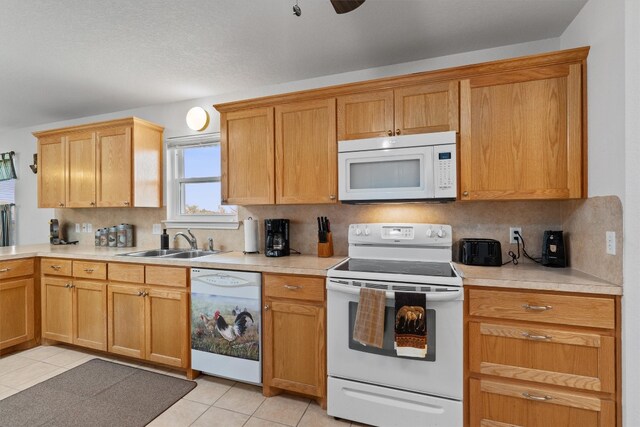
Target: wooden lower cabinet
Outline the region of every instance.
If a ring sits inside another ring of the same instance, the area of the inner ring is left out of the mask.
[[[42,336],[48,339],[68,343],[99,350],[106,350],[106,283],[102,282],[86,281],[61,278],[45,277],[42,282]]]
[[[177,290],[155,289],[133,284],[121,284],[113,285],[109,284],[108,289],[108,350],[114,353],[183,368],[187,367],[189,349],[187,336],[188,302],[186,291]]]
[[[13,280],[0,283],[0,350],[29,341],[34,338],[34,281],[32,277],[25,279]]]
[[[470,392],[473,397],[470,403],[470,425],[474,427],[542,427],[559,426],[606,427],[615,425],[615,405],[614,401],[602,399],[596,396],[585,394],[571,393],[548,388],[532,387],[516,384],[481,379],[470,379]]]
[[[272,396],[284,390],[316,397],[322,406],[326,407],[326,315],[324,301],[324,293],[320,291],[321,301],[316,301],[317,292],[312,289],[324,289],[324,280],[320,278],[302,278],[296,286],[296,276],[272,275],[264,275],[264,285],[265,293],[263,315],[264,322],[263,345],[263,391],[265,395]],[[280,287],[293,294],[288,298],[280,292]],[[311,298],[306,300],[301,298]]]

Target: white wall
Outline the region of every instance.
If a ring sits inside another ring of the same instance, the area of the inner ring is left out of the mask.
[[[640,251],[640,189],[638,185],[640,181],[640,104],[640,3],[636,0],[626,0],[625,21],[626,44],[625,48],[626,58],[626,103],[625,114],[626,118],[625,175],[626,180],[624,213],[624,274],[626,285],[624,289],[623,306],[623,384],[624,426],[640,426],[640,367],[637,362],[640,352],[640,309],[640,286],[636,283],[640,274],[640,265],[637,261],[637,255]]]
[[[29,171],[28,166],[32,155],[36,150],[35,138],[31,135],[32,131],[50,129],[95,121],[106,120],[134,115],[165,126],[165,137],[188,135],[195,133],[187,128],[184,118],[189,108],[196,105],[204,106],[210,113],[213,118],[206,132],[219,132],[219,116],[212,107],[212,104],[332,85],[403,74],[495,60],[557,50],[560,44],[557,38],[506,46],[387,66],[262,87],[248,89],[244,91],[167,104],[152,106],[66,121],[46,124],[16,130],[0,135],[0,151],[14,150],[19,156],[19,167],[21,172],[16,186],[18,215],[18,225],[17,242],[21,245],[48,242],[48,220],[55,214],[52,209],[37,209],[36,176]]]
[[[624,125],[625,93],[624,39],[625,5],[623,1],[597,0],[590,0],[560,37],[561,49],[590,45],[591,49],[587,60],[588,100],[588,130],[589,196],[618,195],[624,204],[624,194],[625,180],[624,169],[625,129]]]

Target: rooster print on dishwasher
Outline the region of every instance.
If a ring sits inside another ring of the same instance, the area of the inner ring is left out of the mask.
[[[191,326],[192,324],[191,339],[193,349],[222,355],[257,361],[260,359],[260,308],[256,300],[234,297],[217,296],[208,294],[192,293]]]

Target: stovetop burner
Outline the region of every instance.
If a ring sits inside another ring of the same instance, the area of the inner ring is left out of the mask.
[[[456,277],[456,274],[449,263],[441,262],[430,262],[408,261],[365,259],[360,259],[352,258],[333,268],[334,270],[343,271],[347,271],[353,273],[362,273],[393,274],[420,276],[438,277],[449,278]]]

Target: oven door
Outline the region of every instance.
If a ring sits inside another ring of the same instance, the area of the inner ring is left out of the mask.
[[[433,291],[426,294],[427,306],[427,356],[423,359],[398,357],[393,346],[395,340],[394,325],[395,313],[393,293],[387,291],[384,339],[382,349],[365,346],[352,339],[355,317],[359,300],[359,287],[348,284],[343,280],[327,279],[327,320],[328,350],[328,373],[330,377],[339,378],[394,388],[458,400],[462,400],[463,388],[463,288],[429,285]],[[363,286],[373,282],[367,281]]]
[[[420,199],[431,199],[435,197],[434,183],[433,158],[433,147],[429,146],[422,147],[396,148],[347,152],[341,152],[338,157],[339,165],[338,171],[339,197],[341,201],[405,200]]]

